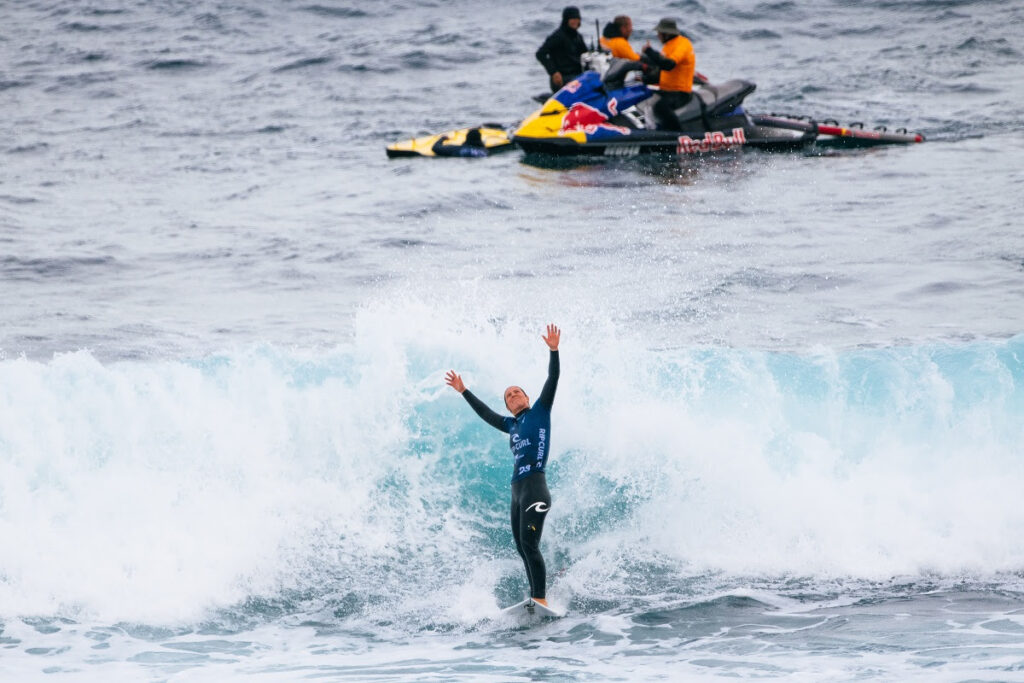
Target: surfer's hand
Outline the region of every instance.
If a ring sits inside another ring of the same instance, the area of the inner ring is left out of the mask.
[[[466,390],[466,388],[460,376],[451,369],[446,376],[446,383],[461,394]]]
[[[545,342],[551,351],[557,351],[560,338],[560,330],[554,324],[549,324],[547,327],[547,334],[542,337]]]
[[[552,83],[560,89],[563,85],[563,75],[559,72],[555,72],[551,77]]]

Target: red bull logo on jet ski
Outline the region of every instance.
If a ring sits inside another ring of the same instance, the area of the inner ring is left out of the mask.
[[[593,135],[600,130],[608,131],[626,135],[630,134],[630,129],[607,123],[609,117],[598,109],[583,102],[575,102],[569,109],[563,118],[559,134],[581,131],[588,135]]]
[[[744,130],[740,128],[734,128],[729,136],[719,131],[705,133],[704,138],[700,140],[695,140],[685,135],[678,138],[677,154],[690,154],[711,152],[725,150],[744,145],[746,141]]]

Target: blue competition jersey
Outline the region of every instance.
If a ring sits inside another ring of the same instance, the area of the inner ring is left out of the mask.
[[[550,449],[550,414],[560,370],[558,352],[553,350],[550,354],[548,376],[540,396],[533,406],[516,417],[502,416],[494,412],[467,389],[463,395],[480,417],[492,426],[510,435],[509,445],[514,458],[512,481],[516,481],[537,472],[543,472]]]
[[[510,438],[509,443],[514,459],[512,482],[537,472],[544,471],[550,432],[550,406],[539,402],[515,418],[508,417],[504,418]]]

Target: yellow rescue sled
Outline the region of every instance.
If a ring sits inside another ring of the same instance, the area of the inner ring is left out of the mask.
[[[400,141],[387,146],[386,153],[389,158],[420,156],[429,157],[435,157],[432,147],[441,137],[447,137],[445,145],[459,145],[464,143],[470,127],[438,134]],[[514,144],[508,132],[496,124],[486,124],[479,127],[484,146],[489,154],[513,148]]]

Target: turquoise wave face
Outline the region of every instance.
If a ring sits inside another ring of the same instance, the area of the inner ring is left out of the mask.
[[[0,544],[12,550],[0,558],[0,604],[6,615],[71,613],[150,622],[196,619],[210,611],[248,604],[256,613],[320,608],[340,617],[369,610],[393,615],[423,611],[433,597],[497,605],[520,595],[525,586],[507,526],[511,461],[506,436],[486,426],[442,379],[452,366],[497,410],[505,385],[520,382],[533,397],[543,381],[547,358],[532,339],[497,357],[489,333],[460,339],[394,339],[314,353],[259,347],[191,361],[100,363],[86,352],[58,356],[46,364],[19,359],[0,362]],[[606,600],[757,577],[882,579],[894,576],[989,576],[1024,568],[1024,513],[1017,502],[1024,479],[1024,337],[1004,341],[789,354],[732,349],[652,350],[611,338],[587,350],[563,348],[562,377],[554,407],[549,478],[553,502],[543,541],[555,594],[580,600]]]

